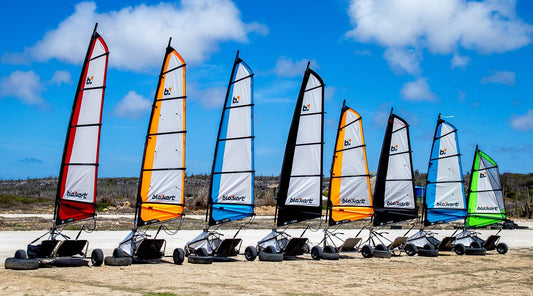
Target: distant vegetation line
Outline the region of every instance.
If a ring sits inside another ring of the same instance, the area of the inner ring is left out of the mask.
[[[35,179],[17,180],[0,180],[0,211],[18,211],[51,212],[57,189],[57,177],[48,177]],[[129,212],[133,210],[138,188],[138,177],[118,177],[116,178],[99,178],[97,184],[97,210],[111,210]],[[506,173],[501,176],[503,187],[503,193],[506,198],[505,204],[508,215],[512,217],[522,217],[531,218],[533,211],[533,174],[524,174]],[[206,174],[191,174],[186,177],[185,188],[185,201],[187,211],[202,210],[206,208],[210,176]],[[279,176],[255,176],[255,206],[274,206],[279,180]],[[424,186],[426,175],[415,171],[415,186]],[[323,191],[326,195],[329,185],[329,178],[324,178]],[[468,188],[469,176],[464,176],[465,188]]]

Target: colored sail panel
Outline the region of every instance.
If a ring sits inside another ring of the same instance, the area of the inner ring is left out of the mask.
[[[473,163],[471,175],[470,186],[468,194],[468,215],[466,221],[466,227],[479,227],[499,223],[506,218],[504,205],[504,201],[500,179],[499,169],[495,161],[476,147],[476,150]]]
[[[372,199],[366,153],[366,147],[363,134],[362,118],[357,112],[350,108],[343,105],[337,133],[337,137],[331,171],[329,196],[330,206],[329,225],[333,225],[367,218],[373,215]]]
[[[461,161],[456,127],[443,120],[439,117],[436,129],[429,163],[426,187],[425,204],[426,208],[425,221],[425,225],[448,222],[466,218],[466,208]]]
[[[185,170],[185,142],[186,130],[185,119],[186,97],[185,79],[186,71],[185,62],[178,52],[169,46],[166,51],[156,93],[154,100],[147,134],[140,178],[139,193],[137,204],[137,225],[141,226],[158,222],[162,222],[182,216],[183,210]]]
[[[323,103],[324,85],[322,79],[311,69],[307,68],[305,73],[295,109],[290,129],[285,152],[280,179],[280,187],[277,202],[277,225],[281,226],[316,218],[321,216],[321,197],[323,146]]]
[[[409,126],[405,120],[391,112],[388,122],[384,139],[378,166],[374,198],[374,217],[373,224],[377,226],[417,218],[418,216],[418,210],[416,205],[414,189],[414,178],[411,153],[412,154],[409,135]]]
[[[74,101],[65,144],[58,188],[54,218],[56,225],[62,224],[95,216],[96,198],[96,187],[98,167],[99,147],[103,102],[105,90],[108,58],[109,51],[105,42],[97,32],[95,27],[87,52]]]
[[[254,175],[253,146],[254,142],[253,127],[253,73],[246,63],[237,57],[234,64],[222,114],[215,151],[210,192],[209,207],[209,225],[219,224],[252,216],[254,212]]]

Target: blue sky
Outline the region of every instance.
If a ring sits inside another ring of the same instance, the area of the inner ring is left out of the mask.
[[[169,38],[187,63],[187,173],[206,173],[210,171],[221,107],[236,50],[255,73],[255,98],[256,172],[261,175],[279,175],[292,113],[307,60],[326,83],[326,105],[324,173],[328,175],[340,108],[343,100],[362,115],[370,170],[376,170],[387,117],[391,107],[410,123],[414,167],[422,172],[426,171],[437,114],[442,113],[458,128],[464,172],[469,171],[476,143],[498,162],[502,172],[529,173],[533,172],[533,22],[533,3],[529,1],[430,1],[426,0],[278,1],[183,1],[179,2],[135,1],[110,1],[69,2],[51,0],[45,5],[36,1],[12,1],[3,4],[1,23],[3,29],[0,54],[0,179],[57,176],[72,102],[83,59],[94,23],[99,22],[99,31],[109,46],[110,54],[101,139],[99,176],[104,177],[138,176],[150,109],[165,48]]]

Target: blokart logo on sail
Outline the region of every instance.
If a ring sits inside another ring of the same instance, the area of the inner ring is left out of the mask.
[[[492,207],[487,206],[481,207],[483,206],[478,206],[477,209],[479,211],[497,211],[498,209],[498,207],[496,207],[492,206]]]
[[[176,196],[174,195],[155,194],[154,194],[152,196],[152,200],[160,200],[175,201]]]
[[[312,204],[313,200],[312,198],[304,198],[298,197],[300,198],[290,198],[289,201],[291,203],[308,204]]]
[[[164,89],[164,95],[167,96],[171,94],[172,89],[170,86],[167,90],[167,88]]]
[[[93,83],[94,77],[95,76],[89,76],[91,77],[87,77],[86,81],[86,85],[91,85]]]
[[[486,171],[480,173],[480,178],[485,178],[487,175]]]
[[[404,207],[408,207],[410,206],[410,202],[408,201],[401,202],[399,201],[387,201],[387,206]]]
[[[238,104],[240,101],[240,96],[235,96],[237,97],[233,97],[232,100],[232,104]]]
[[[222,201],[240,201],[244,202],[245,200],[245,196],[226,195],[223,195],[222,197]]]
[[[80,193],[76,191],[67,191],[66,196],[69,197],[77,198],[82,199],[87,199],[88,193]]]
[[[446,155],[447,149],[445,148],[441,150],[440,150],[439,154],[442,155]]]
[[[305,112],[311,111],[310,110],[310,104],[306,104],[308,105],[305,105],[302,107],[302,111]]]
[[[398,151],[398,145],[395,145],[391,146],[391,147],[390,151],[393,152]]]
[[[351,139],[347,139],[349,140],[344,140],[344,146],[346,147],[351,145]]]
[[[438,207],[459,207],[459,202],[437,202],[435,205]]]
[[[358,199],[352,198],[346,199],[348,198],[343,198],[342,200],[341,198],[341,203],[344,204],[357,204],[355,205],[361,204],[365,204],[366,200],[367,199]]]

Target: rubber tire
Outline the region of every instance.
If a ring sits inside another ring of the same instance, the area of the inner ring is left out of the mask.
[[[480,243],[476,241],[474,241],[470,244],[470,248],[473,248],[478,249],[482,247]]]
[[[16,251],[14,257],[16,259],[27,259],[27,255],[25,250],[20,249]]]
[[[506,254],[508,251],[508,247],[506,243],[498,243],[496,247],[497,252],[500,254]]]
[[[372,246],[368,245],[364,245],[361,250],[361,253],[364,258],[370,258],[374,256],[374,248]]]
[[[471,255],[482,256],[486,255],[486,249],[482,247],[483,248],[466,248],[466,255]]]
[[[203,256],[193,255],[189,255],[188,258],[188,263],[195,264],[212,264],[213,262],[213,256]],[[201,249],[203,249],[202,247]]]
[[[418,250],[418,249],[415,244],[409,243],[405,245],[404,249],[405,253],[409,256],[413,256],[417,254]]]
[[[91,264],[94,266],[100,266],[103,264],[104,260],[104,254],[102,250],[100,249],[94,249],[91,254]]]
[[[271,246],[267,246],[264,250],[263,252],[272,254],[276,254],[277,253],[275,247],[270,245]]]
[[[206,249],[202,247],[200,248],[195,250],[195,254],[196,256],[205,257],[209,256],[209,255]]]
[[[259,252],[258,256],[259,260],[260,261],[275,262],[279,262],[283,261],[283,254],[279,253],[273,253]]]
[[[438,257],[439,253],[439,251],[435,249],[419,249],[418,251],[418,255],[424,257]]]
[[[325,245],[324,252],[325,253],[338,253],[337,247],[336,249],[334,246],[328,245],[326,247]]]
[[[324,252],[321,257],[321,259],[328,260],[339,260],[340,258],[340,253],[330,253]]]
[[[458,255],[464,255],[466,252],[466,247],[461,243],[456,244],[453,248],[454,252]]]
[[[374,255],[372,255],[376,258],[391,258],[392,254],[389,249],[383,250],[379,250],[375,249],[374,251]]]
[[[39,264],[40,264],[38,259],[22,259],[10,258],[6,258],[4,266],[5,266],[5,269],[22,270],[34,270],[39,268]]]
[[[313,260],[320,260],[323,255],[323,251],[321,247],[319,246],[313,246],[311,249],[310,253]]]
[[[435,248],[432,244],[426,243],[423,247],[424,250],[435,250]]]
[[[115,248],[113,251],[113,257],[117,258],[126,257],[130,257],[126,252],[119,248]]]
[[[183,249],[181,248],[175,248],[173,252],[173,260],[174,264],[181,265],[183,264],[185,256],[185,253]]]
[[[388,248],[383,244],[377,244],[379,245],[375,246],[375,250],[384,251],[386,251],[387,250],[388,252]]]
[[[104,258],[104,264],[107,266],[128,266],[132,264],[132,257],[120,257],[108,256]]]
[[[246,260],[249,261],[254,261],[258,255],[256,247],[252,246],[249,246],[245,248],[245,250],[244,255]]]

